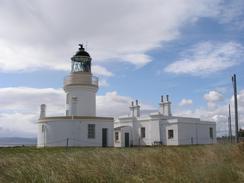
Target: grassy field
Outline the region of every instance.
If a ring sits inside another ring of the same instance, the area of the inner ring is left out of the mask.
[[[222,182],[244,182],[244,144],[235,145],[225,144],[223,145],[202,145],[196,146],[164,147],[124,148],[51,148],[42,149],[30,148],[0,148],[0,182],[19,182],[23,183],[32,182],[53,182],[57,183],[76,182],[164,182]]]

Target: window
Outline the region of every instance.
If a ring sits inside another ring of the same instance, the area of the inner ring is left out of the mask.
[[[142,127],[141,130],[141,138],[145,138],[145,127]]]
[[[119,139],[119,132],[115,132],[115,141],[118,141]]]
[[[213,138],[213,128],[211,126],[209,129],[209,135],[212,140]]]
[[[170,139],[174,138],[174,131],[172,130],[168,130],[168,139]]]
[[[88,138],[95,138],[95,124],[88,124]]]

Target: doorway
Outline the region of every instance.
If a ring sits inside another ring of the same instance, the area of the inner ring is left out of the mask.
[[[102,128],[102,147],[107,147],[108,146],[107,143],[107,128]]]
[[[124,136],[125,134],[125,147],[129,147],[129,133],[125,133]]]

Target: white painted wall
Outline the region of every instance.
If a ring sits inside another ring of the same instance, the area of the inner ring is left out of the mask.
[[[148,121],[138,121],[137,131],[140,143],[137,143],[137,145],[151,145],[156,141],[160,141],[160,135],[159,120],[150,120],[150,122]],[[145,138],[141,138],[141,128],[144,127],[145,129]]]
[[[38,123],[37,126],[37,147],[44,147],[45,142],[46,144],[45,135],[44,128],[46,128],[45,124],[41,123]]]
[[[166,145],[179,145],[178,130],[178,125],[176,124],[168,124],[165,129],[166,136],[167,142],[166,140]],[[168,130],[173,130],[174,134],[173,138],[169,139],[168,132]]]
[[[193,123],[180,123],[178,124],[179,128],[179,144],[198,144],[199,139],[198,138],[197,134],[198,126],[195,122],[195,124]]]
[[[164,146],[165,145],[167,144],[167,140],[166,127],[167,125],[165,121],[160,121],[160,140]]]
[[[179,119],[178,126],[179,126],[178,130],[179,136],[179,144],[211,144],[216,143],[216,124],[212,122],[196,120],[188,118],[189,121],[187,121],[181,122],[181,119]],[[213,138],[210,138],[209,128],[213,128]]]
[[[93,119],[83,119],[79,120],[63,119],[57,119],[55,120],[45,120],[47,121],[40,120],[38,124],[38,138],[37,145],[38,147],[49,146],[66,146],[67,142],[67,138],[69,142],[68,141],[69,146],[92,146],[97,147],[102,146],[102,128],[107,128],[107,142],[108,146],[114,146],[113,139],[113,135],[114,131],[113,124],[113,120]],[[95,124],[95,139],[88,139],[88,124]],[[43,132],[42,127],[44,125],[45,130]]]
[[[132,144],[136,146],[143,145],[151,145],[155,142],[153,141],[160,141],[160,134],[159,121],[158,119],[150,120],[151,121],[145,120],[140,120],[140,118],[122,118],[114,123],[115,128],[124,126],[120,131],[127,129],[130,129],[130,133],[132,133],[131,137],[133,140]],[[144,127],[145,129],[145,136],[143,139],[141,136],[141,128]],[[114,145],[120,147],[124,145],[123,142],[118,142]],[[119,146],[119,143],[123,143],[121,144]]]
[[[216,143],[216,122],[202,121],[198,118],[176,117],[166,117],[158,114],[152,116],[149,118],[135,118],[127,117],[119,118],[114,124],[115,127],[126,126],[131,127],[132,136],[133,140],[133,145],[152,145],[155,141],[159,142],[160,141],[166,145],[176,145],[199,144],[209,144]],[[145,127],[146,136],[145,138],[141,138],[141,127]],[[174,137],[171,139],[168,138],[168,130],[174,130]],[[213,128],[213,138],[210,138],[209,133],[209,127]],[[115,146],[123,147],[123,145],[118,142]]]
[[[133,131],[132,127],[128,126],[124,126],[126,127],[123,127],[119,129],[114,131],[115,132],[119,132],[119,140],[117,141],[114,140],[114,146],[117,147],[125,147],[125,133],[129,133],[129,143],[131,145],[129,146],[134,145],[133,142],[133,134],[132,130]]]
[[[97,88],[92,86],[86,85],[73,85],[66,87],[65,91],[67,94],[67,100],[66,110],[68,110],[68,116],[73,116],[71,115],[80,116],[96,116],[96,96]],[[77,101],[77,102],[75,105],[72,101],[72,97],[76,97]]]
[[[115,122],[114,127],[127,126],[134,129],[131,129],[133,141],[133,145],[152,145],[155,141],[160,142],[166,145],[176,145],[199,144],[209,144],[216,143],[216,122],[202,121],[198,118],[176,117],[172,117],[166,118],[161,115],[155,115],[150,118],[136,118],[126,117],[120,118]],[[141,139],[141,129],[143,126],[146,130],[146,137]],[[168,130],[174,130],[174,137],[171,139],[168,138]],[[213,138],[210,138],[209,132],[209,128],[213,128]],[[123,144],[118,145],[119,146],[123,146]]]

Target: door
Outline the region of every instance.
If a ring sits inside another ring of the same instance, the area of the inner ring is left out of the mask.
[[[129,147],[129,133],[125,133],[124,136],[125,134],[125,147]]]
[[[102,131],[102,147],[107,147],[107,128],[103,128]]]

